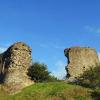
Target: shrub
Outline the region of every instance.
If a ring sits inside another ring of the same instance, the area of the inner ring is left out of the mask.
[[[47,78],[46,82],[54,82],[61,81],[54,76],[50,75],[49,74],[48,80]]]
[[[100,87],[100,66],[97,66],[94,68],[91,67],[91,69],[87,71],[85,71],[83,75],[80,77],[79,82],[80,84],[87,87],[94,88]]]
[[[38,63],[39,62],[36,62],[32,64],[28,70],[28,74],[31,78],[33,80],[37,82],[41,82],[47,80],[49,76],[50,72],[48,72],[47,67],[47,65]]]
[[[47,65],[39,63],[40,62],[36,62],[32,64],[28,70],[28,74],[31,78],[33,80],[36,82],[48,82],[55,81],[58,79],[56,78],[55,77],[50,75],[50,73],[47,68]]]

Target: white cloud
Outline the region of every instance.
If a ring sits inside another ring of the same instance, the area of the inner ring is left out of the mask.
[[[48,48],[48,45],[44,44],[40,44],[40,47],[44,48]]]
[[[91,27],[93,26],[86,25],[85,28],[88,32],[100,33],[100,27]]]
[[[98,28],[97,30],[96,28],[96,33],[100,33],[100,28]]]
[[[4,53],[2,52],[6,51],[7,48],[1,47],[0,48],[0,53]]]
[[[0,43],[0,53],[2,53],[7,50],[7,48],[12,44],[10,43]]]
[[[64,49],[64,46],[54,45],[52,45],[53,48],[58,49]]]
[[[100,60],[100,52],[96,53],[98,54],[99,62]]]
[[[58,61],[57,61],[55,65],[56,69],[51,73],[59,79],[63,79],[66,75],[66,72],[65,67],[66,63],[64,61],[60,60]]]
[[[59,45],[55,44],[40,44],[40,47],[44,48],[48,48],[57,49],[64,49],[64,46]]]
[[[85,28],[87,31],[92,32],[94,31],[94,28],[90,26],[86,25]]]

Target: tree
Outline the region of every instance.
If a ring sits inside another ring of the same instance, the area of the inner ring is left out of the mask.
[[[47,65],[43,64],[38,63],[40,62],[36,62],[32,64],[28,70],[28,74],[31,78],[33,80],[36,82],[42,82],[48,80],[50,77],[50,73],[47,69]]]

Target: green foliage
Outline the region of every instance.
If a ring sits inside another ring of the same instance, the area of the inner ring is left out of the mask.
[[[92,88],[100,87],[100,66],[97,66],[94,68],[91,67],[91,69],[87,71],[83,72],[85,73],[80,77],[79,83],[82,85],[85,86]]]
[[[100,87],[96,88],[95,88],[91,95],[93,99],[94,97],[94,100],[100,100]]]
[[[28,70],[28,74],[31,78],[33,80],[36,82],[55,82],[59,80],[54,76],[50,75],[50,73],[47,68],[47,65],[36,62],[32,64]]]
[[[48,79],[44,82],[56,82],[61,80],[58,80],[55,76],[51,75],[49,75]]]
[[[28,87],[27,87],[20,92],[20,93],[13,95],[6,95],[4,92],[2,96],[3,96],[2,99],[1,99],[1,95],[0,97],[0,100],[86,100],[92,100],[90,95],[91,91],[91,89],[84,88],[80,86],[76,85],[67,84],[64,82],[50,82],[48,83],[37,83]],[[2,94],[2,91],[0,91],[0,94]],[[6,97],[8,98],[5,98]]]
[[[31,78],[33,80],[37,82],[41,82],[45,81],[49,78],[50,74],[50,73],[47,69],[47,65],[38,63],[39,62],[36,62],[32,64],[28,70],[28,74]]]

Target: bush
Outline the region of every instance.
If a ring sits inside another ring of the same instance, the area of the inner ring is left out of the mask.
[[[94,68],[91,67],[91,69],[87,71],[85,71],[83,75],[80,77],[79,82],[80,84],[87,87],[94,88],[100,87],[100,66],[97,66]]]
[[[28,70],[28,74],[31,78],[33,80],[36,82],[48,82],[55,81],[58,79],[56,78],[55,77],[50,75],[50,73],[47,68],[47,65],[38,63],[39,62],[36,62],[32,64]]]
[[[61,80],[58,80],[55,76],[49,75],[48,80],[47,78],[46,82],[56,82]]]
[[[39,62],[36,62],[32,64],[28,70],[28,74],[31,78],[33,80],[37,82],[41,82],[47,80],[49,76],[50,72],[48,72],[47,67],[47,65],[38,63]]]

